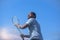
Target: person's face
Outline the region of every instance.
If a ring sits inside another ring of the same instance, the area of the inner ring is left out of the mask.
[[[33,17],[33,14],[29,13],[31,14],[28,14],[28,19]]]

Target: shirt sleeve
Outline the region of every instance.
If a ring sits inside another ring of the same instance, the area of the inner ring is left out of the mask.
[[[26,23],[26,24],[31,25],[33,23],[34,19],[29,19]]]

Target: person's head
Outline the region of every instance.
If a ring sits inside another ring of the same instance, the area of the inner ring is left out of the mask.
[[[28,19],[31,18],[36,18],[36,16],[35,12],[30,12],[28,15]]]

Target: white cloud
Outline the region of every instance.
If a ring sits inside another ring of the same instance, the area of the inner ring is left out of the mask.
[[[19,36],[21,35],[10,33],[8,32],[11,31],[7,28],[2,28],[0,32],[0,40],[21,40],[23,39]],[[25,40],[28,40],[28,38],[25,38]]]
[[[12,40],[19,39],[17,40],[21,39],[20,36],[19,36],[15,34],[8,33],[8,32],[7,28],[3,28],[0,33],[0,39],[3,40]]]

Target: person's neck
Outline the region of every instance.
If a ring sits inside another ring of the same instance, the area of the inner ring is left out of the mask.
[[[33,18],[32,16],[31,18],[27,18],[29,19]],[[35,19],[35,18],[34,17],[34,19]]]

